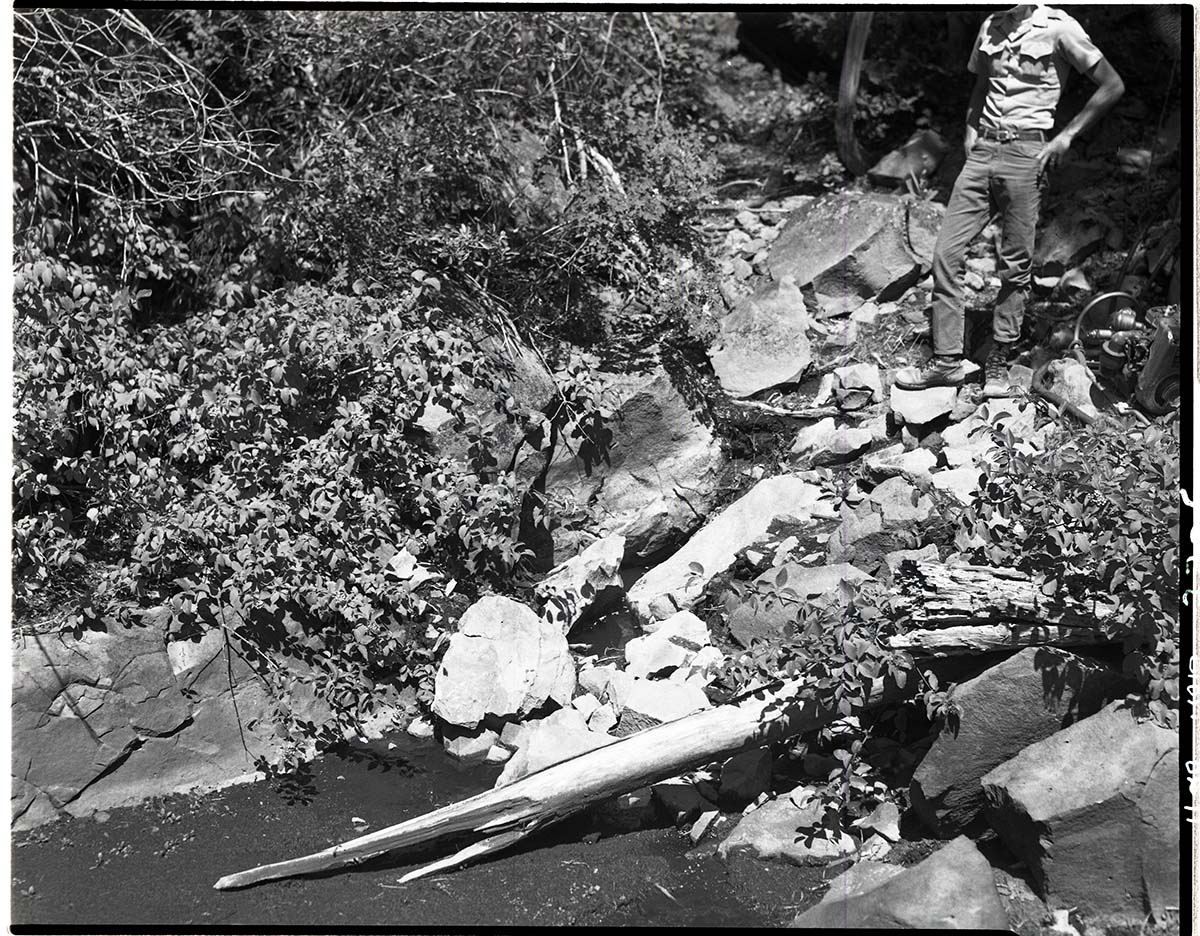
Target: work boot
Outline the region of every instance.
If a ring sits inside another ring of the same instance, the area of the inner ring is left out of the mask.
[[[963,360],[955,357],[933,356],[924,367],[906,367],[897,372],[894,385],[905,390],[920,390],[938,387],[958,387],[964,382],[966,371]]]
[[[1007,361],[1010,343],[995,341],[985,360],[983,396],[985,399],[1012,395],[1012,389],[1010,385]]]

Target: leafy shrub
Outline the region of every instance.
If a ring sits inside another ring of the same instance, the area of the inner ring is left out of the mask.
[[[1140,681],[1150,713],[1163,724],[1177,725],[1180,675],[1179,421],[1172,417],[1141,431],[1124,424],[1099,423],[1086,429],[1065,431],[1056,444],[1037,454],[1023,450],[1008,431],[995,434],[994,456],[975,504],[963,512],[961,545],[980,562],[1019,569],[1043,581],[1042,590],[1052,605],[1056,595],[1115,605],[1113,613],[1100,620],[1105,636],[1123,641],[1126,672]]]

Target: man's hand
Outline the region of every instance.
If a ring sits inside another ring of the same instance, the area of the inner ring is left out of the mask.
[[[978,129],[969,122],[966,127],[964,141],[964,150],[968,157],[977,142],[978,136]]]
[[[1039,175],[1043,174],[1049,169],[1057,169],[1063,156],[1071,146],[1071,138],[1065,133],[1060,133],[1043,147],[1038,156],[1038,167]]]

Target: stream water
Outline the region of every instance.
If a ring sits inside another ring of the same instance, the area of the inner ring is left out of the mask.
[[[596,925],[754,926],[783,924],[818,897],[822,872],[735,857],[724,863],[703,846],[694,854],[685,830],[663,827],[623,832],[590,813],[568,820],[490,861],[400,886],[401,874],[447,851],[396,854],[338,873],[269,882],[239,891],[215,892],[211,884],[226,873],[315,851],[467,797],[492,786],[499,768],[462,768],[434,744],[400,735],[318,758],[308,775],[286,783],[261,782],[201,796],[182,795],[112,812],[101,820],[68,819],[13,837],[11,920],[16,933],[24,926],[164,926],[170,929],[219,925],[261,926]]]

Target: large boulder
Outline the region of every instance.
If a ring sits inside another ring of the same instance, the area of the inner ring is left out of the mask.
[[[970,839],[959,837],[914,866],[894,871],[884,870],[870,863],[861,870],[854,870],[835,880],[820,903],[798,915],[791,925],[799,928],[960,929],[1009,930],[1009,921],[995,886],[992,868]]]
[[[812,284],[822,311],[830,315],[850,313],[869,299],[887,301],[903,294],[927,270],[938,225],[936,210],[925,205],[917,206],[895,196],[846,192],[824,196],[802,207],[790,217],[779,237],[771,245],[766,265],[777,280],[790,275],[801,286]]]
[[[791,589],[802,602],[837,591],[842,582],[855,583],[871,577],[848,562],[816,567],[785,563],[758,576],[751,585],[753,593],[758,596],[754,601],[737,599],[730,595],[726,601],[731,636],[744,647],[749,647],[753,640],[768,640],[779,637],[788,621],[795,620],[799,607],[796,603],[766,598],[767,593]]]
[[[548,700],[569,705],[576,683],[575,668],[562,627],[541,617],[524,605],[506,597],[493,595],[480,598],[463,613],[436,674],[432,712],[450,724],[472,728],[487,716],[522,717],[542,706]]]
[[[1118,674],[1082,657],[1050,649],[1027,648],[952,690],[952,699],[962,711],[956,726],[941,725],[935,740],[914,774],[909,795],[915,813],[933,831],[946,837],[962,831],[986,805],[979,778],[1030,745],[1095,712],[1128,689],[1127,681]]]
[[[612,433],[608,462],[592,466],[589,475],[584,465],[565,450],[557,454],[546,478],[547,495],[588,509],[599,519],[594,528],[603,535],[624,535],[626,559],[646,558],[676,543],[697,527],[716,501],[727,462],[715,434],[695,416],[664,371],[659,370],[642,375],[612,377],[610,390],[617,402],[617,417],[607,424]]]
[[[604,598],[607,589],[619,589],[621,585],[619,571],[624,555],[625,538],[619,534],[612,534],[590,545],[577,555],[556,566],[535,588],[535,594],[542,603],[542,615],[561,625],[563,632],[567,633],[583,612]]]
[[[818,516],[833,517],[833,506],[818,486],[793,476],[783,475],[764,479],[718,514],[669,559],[648,571],[629,589],[628,600],[638,617],[645,622],[665,619],[678,610],[690,608],[698,599],[711,578],[733,565],[737,552],[764,534],[776,517],[791,517],[800,520]]]
[[[260,683],[235,653],[230,660],[223,633],[215,630],[196,642],[167,644],[166,613],[157,611],[144,617],[144,626],[103,632],[86,632],[80,636],[48,635],[27,637],[13,648],[12,731],[14,829],[29,829],[64,814],[81,816],[187,790],[209,790],[256,777],[256,757],[273,760],[283,745],[275,735],[270,702]]]
[[[618,724],[616,734],[626,736],[710,707],[710,703],[702,688],[663,680],[634,679]]]
[[[1054,907],[1077,907],[1091,913],[1142,921],[1149,912],[1160,918],[1168,908],[1179,908],[1180,749],[1178,733],[1149,721],[1139,722],[1123,702],[1117,702],[1055,734],[1028,747],[981,778],[989,820],[1008,848],[1028,866],[1044,898]]]
[[[1082,206],[1055,213],[1039,234],[1033,258],[1033,266],[1035,270],[1045,274],[1060,274],[1077,265],[1104,245],[1111,223],[1101,212]]]
[[[811,320],[800,291],[792,277],[785,277],[777,284],[769,284],[757,293],[739,303],[720,323],[717,338],[708,353],[714,370],[723,389],[733,397],[742,398],[774,386],[799,380],[811,362],[812,356],[807,330]]]

